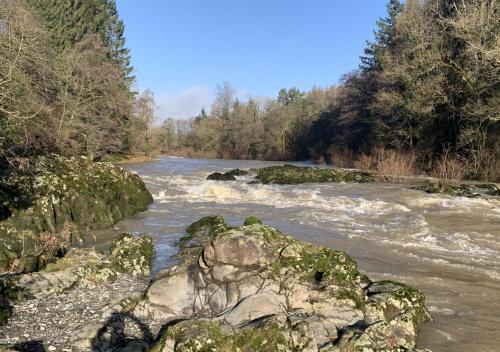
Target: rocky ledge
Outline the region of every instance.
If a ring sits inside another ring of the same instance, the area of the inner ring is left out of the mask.
[[[413,288],[396,282],[372,282],[358,270],[355,261],[343,252],[300,242],[284,235],[277,230],[262,224],[255,218],[249,219],[246,226],[230,229],[221,217],[207,217],[190,226],[180,243],[179,264],[159,273],[133,311],[136,318],[146,322],[152,332],[159,335],[151,350],[157,352],[194,351],[415,351],[417,332],[422,322],[432,319],[425,306],[423,293]]]
[[[67,158],[55,157],[43,157],[30,161],[23,172],[12,173],[1,178],[0,186],[0,273],[25,272],[35,271],[43,267],[55,257],[60,256],[70,247],[81,239],[79,228],[102,228],[111,226],[124,217],[146,209],[152,201],[152,197],[139,177],[123,169],[108,163],[96,162],[84,157]]]
[[[258,169],[253,169],[249,171],[237,169],[231,170],[224,173],[216,172],[208,176],[207,180],[227,181],[236,180],[236,176],[242,176],[251,174],[255,176],[255,180],[251,183],[274,184],[292,184],[313,183],[336,182],[370,182],[376,180],[370,173],[362,171],[349,169],[332,168],[302,167],[286,164],[288,165],[266,167]]]

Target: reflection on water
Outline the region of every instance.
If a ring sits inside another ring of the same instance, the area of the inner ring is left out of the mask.
[[[266,223],[305,241],[345,250],[357,260],[361,268],[373,279],[392,279],[408,283],[421,289],[426,293],[428,304],[436,320],[423,328],[419,344],[435,351],[499,351],[500,342],[500,201],[493,199],[454,198],[442,195],[429,195],[397,184],[313,184],[288,186],[248,184],[250,177],[240,177],[237,181],[221,182],[204,180],[209,173],[226,169],[260,167],[279,163],[251,161],[204,160],[164,157],[157,162],[128,166],[144,179],[155,200],[147,212],[135,216],[119,223],[114,231],[124,230],[147,233],[155,238],[158,255],[155,264],[155,271],[172,264],[171,255],[175,253],[175,242],[183,233],[186,226],[203,216],[217,214],[225,216],[227,223],[239,225],[247,215],[257,215]]]

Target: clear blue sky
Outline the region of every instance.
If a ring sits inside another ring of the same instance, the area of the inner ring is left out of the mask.
[[[203,107],[210,108],[216,85],[225,81],[230,82],[238,91],[240,96],[275,96],[280,88],[296,87],[305,91],[315,86],[326,87],[337,83],[342,74],[357,68],[366,40],[372,38],[377,18],[385,15],[387,0],[180,0],[116,0],[120,15],[125,23],[125,34],[131,54],[139,91],[149,88],[154,92],[160,107],[160,118],[171,117],[185,118],[195,114]]]

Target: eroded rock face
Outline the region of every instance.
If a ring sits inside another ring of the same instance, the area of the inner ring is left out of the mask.
[[[80,238],[77,227],[94,228],[103,228],[111,226],[126,216],[145,210],[152,201],[152,197],[139,177],[123,169],[107,163],[93,162],[86,157],[71,158],[54,157],[37,159],[30,172],[22,175],[14,175],[2,180],[6,189],[16,189],[22,199],[11,197],[5,200],[3,212],[6,217],[0,224],[0,272],[27,272],[34,271],[42,267],[55,256],[59,255]]]
[[[168,322],[168,327],[154,347],[152,351],[186,351],[209,350],[213,347],[218,350],[265,351],[349,351],[353,350],[376,351],[414,349],[417,331],[422,322],[430,319],[422,293],[405,285],[391,282],[372,282],[358,270],[355,262],[343,252],[302,243],[285,236],[275,229],[258,223],[231,229],[222,224],[219,217],[208,217],[192,225],[181,249],[181,264],[160,273],[133,310],[136,316],[150,323],[152,330],[156,332]],[[179,319],[186,319],[180,323],[173,323]],[[197,246],[188,246],[192,240]]]

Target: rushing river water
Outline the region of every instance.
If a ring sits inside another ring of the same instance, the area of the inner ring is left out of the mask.
[[[361,270],[373,279],[389,279],[403,282],[423,290],[435,321],[424,326],[420,334],[418,346],[440,351],[500,351],[500,200],[474,199],[441,195],[430,195],[399,184],[341,184],[268,185],[248,184],[248,176],[229,182],[206,181],[205,177],[211,172],[239,168],[261,167],[280,163],[249,161],[205,160],[163,157],[155,162],[131,165],[127,167],[141,176],[154,197],[154,202],[147,211],[119,223],[114,230],[147,233],[155,238],[157,252],[154,271],[172,264],[171,255],[176,252],[175,241],[183,234],[186,227],[203,216],[218,214],[223,216],[230,225],[240,225],[247,215],[257,215],[267,224],[304,241],[344,250],[356,259]]]

